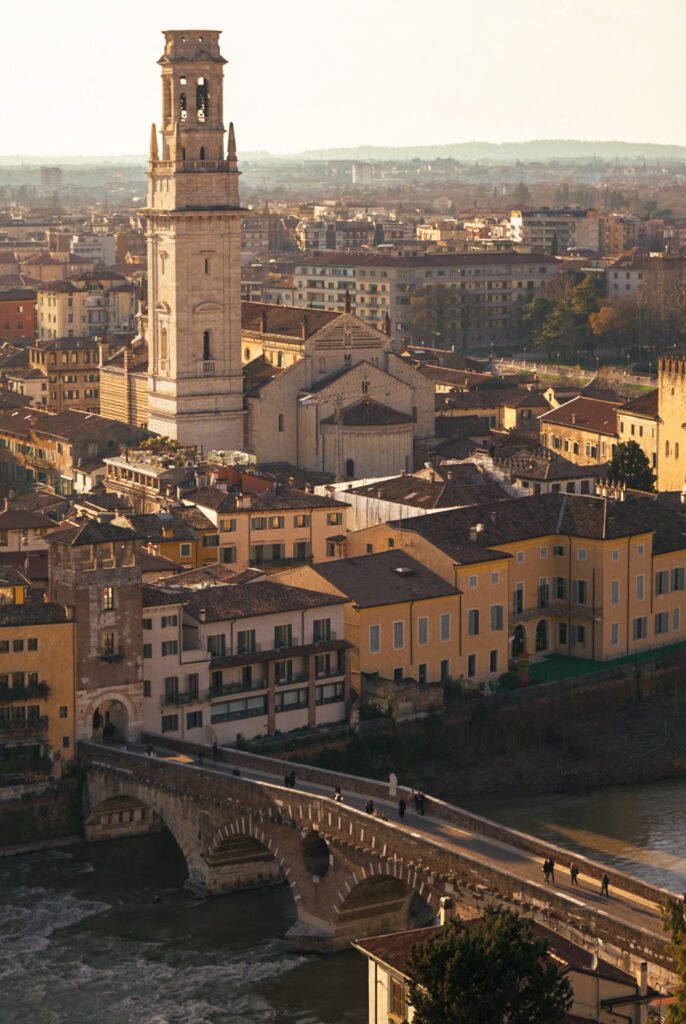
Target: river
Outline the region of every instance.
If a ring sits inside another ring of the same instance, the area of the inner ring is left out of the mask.
[[[88,1024],[104,1018],[118,1024],[366,1024],[366,962],[353,950],[330,957],[305,956],[289,951],[282,938],[296,916],[288,887],[252,891],[206,900],[194,899],[183,887],[186,866],[171,836],[166,833],[29,854],[0,860],[0,1024]],[[686,891],[686,784],[685,780],[601,790],[589,794],[473,798],[468,805],[475,811],[593,857],[610,867],[625,869],[677,892]]]

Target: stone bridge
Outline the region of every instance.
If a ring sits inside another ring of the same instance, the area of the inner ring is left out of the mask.
[[[563,883],[544,887],[540,865],[551,846],[433,799],[426,819],[412,814],[399,822],[386,784],[298,766],[297,789],[280,784],[285,763],[222,749],[220,762],[185,763],[89,743],[80,744],[80,759],[86,770],[84,804],[87,837],[94,839],[136,834],[165,826],[173,835],[186,860],[190,885],[210,895],[285,881],[290,887],[299,919],[287,935],[299,948],[331,952],[345,947],[353,940],[427,923],[441,914],[442,897],[450,897],[456,913],[472,918],[490,901],[507,904],[633,974],[641,961],[648,961],[650,983],[662,991],[674,979],[672,962],[660,925],[659,908],[666,892],[627,875],[612,872],[613,900],[600,900],[596,886],[603,867],[579,856],[582,886],[571,895]],[[345,803],[333,801],[333,782],[342,784]],[[366,795],[376,800],[375,816],[362,809]],[[559,851],[557,862],[569,861],[569,851]]]

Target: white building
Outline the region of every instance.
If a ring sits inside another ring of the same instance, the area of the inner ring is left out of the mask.
[[[116,256],[115,239],[113,235],[105,234],[78,234],[72,236],[70,243],[70,253],[92,261],[103,266],[110,266],[116,262]]]
[[[201,742],[235,743],[239,737],[250,738],[346,720],[349,690],[349,662],[344,634],[344,598],[255,578],[250,582],[192,587],[174,585],[173,579],[144,589],[144,721],[146,731]]]

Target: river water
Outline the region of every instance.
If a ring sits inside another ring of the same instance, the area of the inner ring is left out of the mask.
[[[252,891],[198,901],[183,889],[185,863],[170,834],[161,834],[37,853],[0,860],[0,1024],[92,1024],[105,1018],[113,1024],[366,1024],[366,963],[354,950],[329,957],[304,956],[289,951],[282,938],[296,917],[288,887]],[[589,794],[473,798],[468,804],[474,811],[593,857],[609,867],[625,869],[680,893],[686,891],[686,780],[602,790]]]

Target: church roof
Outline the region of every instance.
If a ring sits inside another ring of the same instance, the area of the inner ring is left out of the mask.
[[[268,335],[285,336],[300,340],[305,340],[315,334],[323,327],[340,316],[338,312],[312,309],[308,307],[292,307],[276,304],[242,301],[241,308],[242,331]]]
[[[413,419],[410,415],[391,408],[366,396],[360,401],[342,410],[340,421],[343,426],[352,427],[377,427],[412,423]],[[322,425],[332,425],[337,422],[335,414],[322,420]]]

